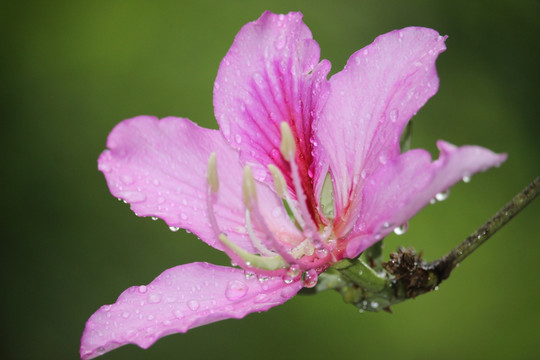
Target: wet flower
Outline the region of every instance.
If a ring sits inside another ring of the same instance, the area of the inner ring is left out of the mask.
[[[404,230],[408,220],[438,194],[443,194],[456,182],[504,161],[506,157],[477,146],[457,147],[439,140],[440,158],[432,162],[428,151],[417,149],[401,153],[399,141],[405,126],[410,119],[439,88],[435,62],[439,53],[445,50],[444,38],[432,29],[413,27],[394,31],[379,37],[370,45],[353,54],[344,69],[327,80],[330,62],[319,59],[320,51],[300,13],[277,15],[266,12],[258,20],[243,26],[220,66],[214,88],[214,107],[220,130],[203,129],[184,118],[141,116],[123,121],[109,135],[106,149],[99,158],[99,169],[104,173],[112,195],[129,202],[136,215],[161,218],[174,230],[181,228],[191,231],[212,247],[226,252],[237,267],[225,267],[202,263],[181,265],[165,271],[147,286],[132,287],[122,293],[115,304],[102,306],[88,321],[81,341],[81,358],[88,359],[130,342],[146,349],[161,337],[227,318],[242,318],[248,313],[265,311],[290,299],[303,287],[314,287],[320,273],[343,258],[353,258],[395,229]]]

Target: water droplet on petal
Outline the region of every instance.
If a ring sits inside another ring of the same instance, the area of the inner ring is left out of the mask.
[[[148,296],[148,302],[151,303],[159,303],[161,300],[161,295],[156,293],[153,293]]]
[[[398,115],[398,110],[396,109],[394,109],[390,111],[389,116],[391,122],[394,123],[397,121]]]
[[[395,228],[394,229],[394,233],[397,235],[402,235],[406,233],[408,229],[408,223],[406,223],[402,225]]]
[[[151,217],[151,218],[153,221],[157,221],[158,219],[158,217],[153,217],[155,216]]]
[[[268,297],[268,295],[264,294],[259,294],[255,297],[254,302],[257,303],[261,303],[266,301]]]
[[[471,177],[470,173],[466,172],[463,175],[462,179],[464,183],[469,183],[471,179]]]
[[[124,311],[122,314],[122,317],[125,319],[129,318],[130,314],[128,311]]]
[[[200,305],[198,301],[196,300],[189,300],[187,304],[190,310],[195,311],[199,309]]]
[[[303,283],[305,288],[311,288],[315,286],[317,284],[318,280],[318,275],[316,270],[315,269],[311,269],[304,273],[304,281]]]
[[[235,137],[236,142],[239,144],[242,142],[242,138],[240,134],[236,134]]]
[[[449,195],[450,191],[448,190],[441,192],[436,194],[435,197],[436,200],[439,201],[443,201],[447,199]]]
[[[226,298],[232,301],[237,300],[244,297],[247,293],[248,289],[248,286],[244,283],[240,281],[236,280],[233,280],[228,283],[225,293]]]
[[[182,319],[184,316],[182,312],[183,311],[177,310],[176,309],[173,313],[174,316],[178,319]]]
[[[181,228],[172,226],[168,228],[171,230],[169,231],[175,232],[179,230]]]
[[[143,285],[141,285],[140,287],[139,285],[138,291],[141,293],[146,293],[147,289],[147,286]]]
[[[121,181],[126,185],[130,185],[134,183],[134,181],[133,177],[127,174],[122,174],[120,177]]]
[[[143,193],[136,191],[124,191],[119,194],[119,196],[129,203],[137,203],[144,202],[146,199],[146,195]]]

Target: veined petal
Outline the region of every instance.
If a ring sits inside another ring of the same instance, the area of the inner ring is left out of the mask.
[[[408,121],[438,89],[438,79],[435,67],[435,61],[439,53],[445,50],[444,38],[432,29],[411,27],[381,35],[370,45],[352,55],[344,69],[330,79],[331,93],[318,121],[314,125],[318,145],[316,153],[326,152],[329,159],[330,168],[334,181],[334,198],[336,207],[337,231],[343,234],[349,231],[357,217],[362,200],[361,191],[366,178],[380,167],[400,153],[399,140],[404,127]]]
[[[129,288],[121,294],[115,304],[103,306],[91,316],[87,323],[81,340],[80,355],[83,360],[90,359],[121,346],[132,343],[146,349],[161,337],[175,333],[183,333],[195,327],[230,318],[242,318],[250,313],[265,311],[290,299],[303,287],[300,281],[287,285],[281,277],[261,282],[256,278],[246,279],[243,270],[204,263],[191,263],[166,270],[147,286],[137,286]]]
[[[180,227],[190,230],[211,246],[223,251],[223,246],[213,231],[208,220],[206,197],[208,184],[206,179],[208,158],[212,152],[216,152],[218,172],[220,183],[214,206],[217,221],[221,231],[226,232],[235,243],[248,251],[253,252],[254,248],[245,227],[245,212],[242,200],[242,177],[243,171],[238,159],[238,153],[229,146],[217,130],[204,129],[186,119],[169,117],[160,120],[149,116],[140,116],[122,122],[115,127],[108,138],[107,147],[98,160],[98,167],[104,173],[111,192],[115,197],[122,199],[131,204],[131,209],[139,216],[152,216],[162,218],[170,227]],[[257,189],[262,209],[274,215],[269,219],[272,227],[286,231],[289,221],[285,212],[274,210],[282,207],[281,201],[266,186],[258,185]]]
[[[431,163],[431,157],[428,152],[418,149],[412,150],[398,157],[379,169],[368,181],[363,191],[363,201],[360,215],[350,235],[351,240],[347,248],[347,257],[354,257],[390,232],[396,227],[405,223],[439,193],[446,191],[457,182],[477,172],[485,170],[493,166],[499,166],[506,158],[506,154],[496,154],[487,149],[477,146],[468,146],[458,147],[440,140],[437,144],[440,151],[440,158]]]
[[[245,25],[237,35],[229,51],[221,63],[214,88],[214,101],[215,113],[222,132],[232,146],[240,150],[242,164],[250,164],[257,180],[271,183],[271,177],[266,165],[273,164],[279,167],[285,175],[290,187],[292,186],[287,173],[288,165],[282,158],[280,152],[280,122],[286,122],[291,126],[297,142],[297,157],[301,173],[306,175],[312,162],[311,147],[312,130],[311,123],[324,103],[328,86],[326,77],[330,68],[329,62],[325,61],[319,64],[320,48],[313,39],[309,28],[304,24],[300,13],[290,13],[286,15],[278,15],[266,12],[256,21]]]

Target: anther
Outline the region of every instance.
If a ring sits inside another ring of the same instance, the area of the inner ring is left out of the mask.
[[[210,155],[208,162],[207,173],[207,180],[208,184],[210,187],[212,192],[215,193],[218,191],[219,187],[219,181],[217,172],[216,157],[216,153],[213,151]]]
[[[286,182],[284,177],[280,170],[274,165],[269,163],[268,168],[273,178],[274,187],[278,196],[283,199],[286,189]]]
[[[287,122],[281,122],[280,126],[281,134],[281,145],[280,147],[281,153],[285,160],[289,161],[293,161],[295,156],[296,150],[296,145],[295,140],[290,127]]]
[[[255,182],[251,168],[247,164],[244,168],[243,177],[243,198],[245,206],[249,209],[251,209],[253,204],[257,202],[257,196]]]

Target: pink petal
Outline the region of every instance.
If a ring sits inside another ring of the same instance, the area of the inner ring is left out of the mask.
[[[161,120],[148,116],[140,116],[122,122],[115,127],[109,136],[107,143],[108,149],[103,152],[98,161],[98,167],[104,173],[111,192],[115,197],[123,199],[130,204],[133,211],[139,216],[152,216],[162,218],[169,226],[185,228],[193,232],[210,245],[218,249],[223,250],[221,242],[216,237],[208,221],[206,197],[207,191],[207,163],[211,152],[217,152],[218,175],[220,182],[215,211],[220,230],[228,234],[231,240],[248,251],[255,251],[245,229],[245,213],[242,197],[242,182],[243,170],[239,163],[237,152],[228,146],[219,131],[201,128],[187,119],[170,117]],[[258,189],[261,211],[274,215],[269,217],[269,226],[273,229],[279,228],[283,232],[292,227],[285,211],[276,211],[283,207],[281,201],[265,185],[259,185]]]
[[[147,286],[136,286],[128,289],[122,293],[115,304],[103,306],[91,316],[86,325],[81,341],[80,354],[82,359],[90,359],[121,346],[131,343],[146,349],[163,336],[175,333],[183,333],[195,327],[230,318],[242,318],[250,313],[265,311],[290,299],[303,287],[301,281],[286,285],[281,278],[270,279],[262,283],[257,278],[246,279],[243,270],[204,263],[191,263],[166,270]]]
[[[440,140],[437,145],[441,152],[438,160],[432,162],[429,153],[423,150],[412,150],[398,157],[377,171],[369,180],[363,190],[363,201],[361,209],[361,214],[350,235],[351,240],[347,248],[347,257],[354,257],[390,232],[396,227],[404,224],[439,193],[446,191],[453,185],[465,177],[469,177],[476,172],[483,171],[493,166],[499,166],[506,158],[506,154],[496,154],[484,148],[476,146],[469,146],[457,147]]]
[[[300,170],[306,176],[312,162],[311,147],[311,122],[320,110],[325,100],[328,86],[326,77],[331,65],[326,60],[319,64],[320,48],[312,38],[310,30],[302,21],[302,14],[298,13],[279,15],[266,12],[256,21],[245,25],[237,35],[229,51],[221,63],[214,88],[214,101],[215,113],[222,132],[232,146],[240,150],[242,163],[250,163],[253,167],[255,178],[261,181],[271,182],[271,178],[266,166],[274,163],[286,173],[287,166],[281,156],[279,149],[281,140],[279,123],[288,121],[297,138],[297,159],[301,159]]]
[[[358,215],[359,208],[362,201],[361,192],[365,179],[382,165],[399,154],[399,140],[404,127],[408,121],[438,89],[438,79],[435,67],[435,61],[439,53],[445,50],[444,38],[432,29],[411,27],[391,32],[376,38],[372,44],[358,51],[351,56],[345,68],[330,79],[331,92],[319,121],[314,124],[318,146],[316,150],[317,155],[327,152],[334,181],[334,195],[337,219],[343,223],[335,225],[340,233],[347,233]]]

